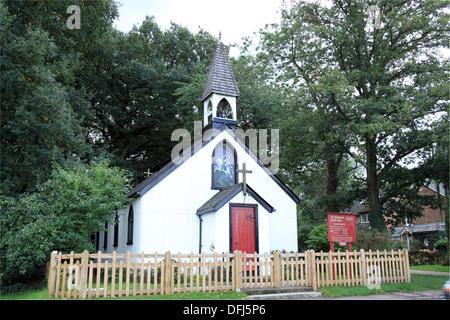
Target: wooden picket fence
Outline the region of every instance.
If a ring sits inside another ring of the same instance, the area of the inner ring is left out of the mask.
[[[410,275],[408,251],[404,250],[363,251],[343,252],[332,252],[315,254],[315,264],[314,279],[316,287],[327,286],[355,286],[362,285],[374,288],[385,283],[402,283],[411,281]]]
[[[168,252],[164,254],[133,254],[101,253],[89,254],[86,250],[81,254],[64,254],[56,252],[51,253],[48,275],[48,289],[50,297],[61,298],[89,298],[112,297],[195,292],[206,292],[266,287],[309,286],[314,290],[322,286],[338,286],[375,285],[391,282],[410,282],[408,255],[407,250],[389,251],[366,251],[316,253],[312,250],[301,253],[285,253],[275,252],[271,254],[248,254],[238,251],[234,253],[192,254],[172,254]]]

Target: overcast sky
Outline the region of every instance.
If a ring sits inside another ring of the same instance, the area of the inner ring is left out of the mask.
[[[115,22],[116,28],[122,31],[127,32],[131,30],[133,24],[139,24],[144,20],[146,15],[151,16],[155,16],[155,20],[163,30],[169,27],[171,21],[186,27],[194,33],[198,32],[199,26],[216,37],[222,32],[222,40],[225,44],[240,43],[242,37],[250,36],[268,23],[278,22],[279,13],[282,0],[118,0],[119,4],[119,17]]]

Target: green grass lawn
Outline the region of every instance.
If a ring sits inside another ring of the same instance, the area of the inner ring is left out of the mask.
[[[132,296],[126,297],[124,296],[120,298],[108,298],[108,300],[114,299],[115,300],[243,300],[246,298],[246,294],[242,292],[230,291],[219,291],[217,292],[199,292],[183,293],[167,295]]]
[[[420,270],[427,271],[444,272],[450,272],[450,266],[434,265],[419,265],[417,266],[410,266],[410,270]]]
[[[411,274],[411,283],[382,284],[379,289],[370,289],[366,286],[348,287],[343,286],[339,287],[322,287],[317,290],[323,293],[323,297],[332,297],[355,296],[363,296],[381,294],[385,294],[391,292],[407,292],[433,290],[441,290],[443,285],[449,278],[448,276],[423,275]]]
[[[208,292],[200,292],[182,293],[167,295],[161,295],[127,296],[129,297],[124,296],[120,298],[92,298],[92,300],[109,300],[113,299],[118,300],[241,300],[245,299],[246,293],[229,290],[228,291]],[[58,300],[53,298],[48,298],[48,291],[46,287],[43,288],[30,290],[25,292],[0,296],[0,300]]]

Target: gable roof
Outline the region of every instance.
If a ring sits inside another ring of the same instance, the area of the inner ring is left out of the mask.
[[[224,189],[217,193],[205,203],[197,210],[197,215],[200,215],[211,212],[214,212],[218,210],[227,203],[239,193],[243,190],[243,183],[237,184]],[[246,186],[249,193],[254,199],[270,213],[274,212],[275,210],[272,206],[259,195],[247,184]]]
[[[439,183],[437,184],[436,185],[436,181],[432,181],[427,183],[425,183],[425,186],[430,189],[436,193],[438,193],[442,196],[445,196],[445,190],[444,185],[445,184],[437,182]]]
[[[200,100],[203,101],[212,93],[224,94],[230,96],[239,97],[240,93],[238,88],[230,62],[226,49],[225,45],[219,39],[214,56],[211,63],[202,95]]]
[[[133,198],[141,196],[150,190],[172,172],[177,168],[183,164],[182,157],[175,161],[170,161],[162,168],[143,181],[131,190],[127,195],[128,197]],[[224,124],[216,129],[221,132],[228,131],[245,150],[248,153],[253,157],[260,167],[262,167],[281,189],[282,188],[295,203],[300,203],[300,199],[269,169],[245,144],[234,132],[227,124]],[[202,142],[198,144],[192,144],[190,152],[191,153],[191,157],[214,139],[213,135],[217,135],[214,130],[208,130]]]

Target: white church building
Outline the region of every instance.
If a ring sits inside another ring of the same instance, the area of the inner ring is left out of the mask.
[[[99,232],[97,239],[97,249],[104,252],[131,253],[173,252],[190,253],[233,252],[237,250],[262,253],[278,250],[297,251],[297,211],[298,197],[265,165],[258,158],[235,133],[237,116],[236,101],[240,94],[233,73],[225,45],[219,40],[209,71],[201,99],[204,109],[203,140],[191,143],[187,157],[177,157],[131,190],[127,196],[133,200],[128,206],[117,211],[115,221],[107,224],[108,232]]]

